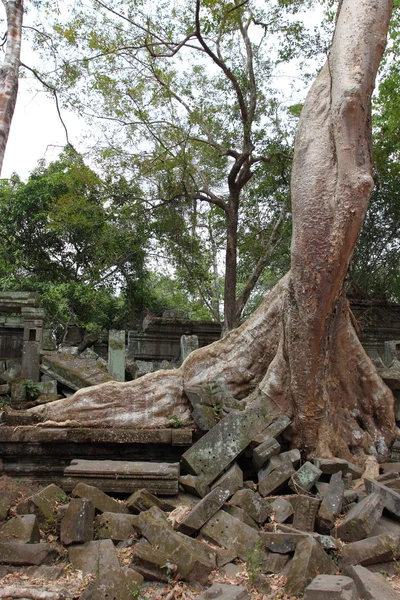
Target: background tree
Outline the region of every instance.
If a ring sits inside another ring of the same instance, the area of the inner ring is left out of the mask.
[[[175,209],[177,201],[184,204],[187,235],[179,256],[184,256],[188,237],[204,242],[210,215],[216,215],[218,226],[224,220],[224,313],[226,331],[238,324],[244,307],[275,246],[276,235],[259,234],[256,238],[264,259],[254,259],[254,253],[246,252],[247,278],[241,268],[242,280],[238,289],[238,230],[249,228],[245,224],[246,187],[252,178],[263,179],[269,167],[276,176],[270,179],[278,190],[283,184],[280,172],[272,163],[290,162],[290,136],[282,133],[285,125],[277,91],[273,83],[281,63],[301,56],[310,57],[323,48],[320,37],[310,35],[296,13],[311,2],[285,1],[270,2],[262,7],[255,1],[201,0],[170,6],[159,3],[149,12],[146,2],[124,2],[94,0],[82,9],[75,5],[70,23],[55,23],[58,51],[63,47],[64,55],[53,75],[42,74],[51,87],[64,94],[65,102],[89,118],[100,117],[104,123],[103,136],[97,143],[102,156],[128,170],[141,182],[146,202],[152,202],[155,209],[162,205]],[[209,228],[208,254],[200,273],[209,268],[213,291],[211,297],[202,289],[203,296],[216,313],[217,279],[214,274],[213,242],[220,236]],[[287,216],[283,205],[276,205],[276,193],[268,210],[263,211],[262,232],[279,229]],[[192,277],[192,281],[202,282],[203,277]]]

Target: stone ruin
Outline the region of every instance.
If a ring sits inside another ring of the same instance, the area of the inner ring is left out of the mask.
[[[43,382],[36,381],[36,399],[24,378],[18,376],[3,385],[12,390],[12,408],[3,412],[0,442],[3,474],[0,478],[0,597],[37,599],[124,600],[134,597],[238,600],[283,598],[281,594],[313,600],[352,600],[400,598],[389,576],[395,574],[400,556],[400,439],[394,443],[389,463],[367,465],[366,471],[342,459],[303,461],[299,451],[287,448],[284,434],[291,421],[286,417],[273,418],[260,407],[246,408],[246,402],[222,396],[218,389],[184,390],[192,411],[193,427],[184,427],[173,421],[166,430],[75,427],[48,427],[35,423],[32,415],[18,409],[61,397],[40,387],[53,382],[52,392],[78,389],[125,375],[125,332],[110,332],[106,361],[96,346],[83,348],[81,332],[74,330],[74,340],[65,338],[63,352],[44,352],[40,366]],[[175,357],[177,362],[198,344],[185,320],[166,315],[158,321],[151,319],[144,333],[126,336],[134,357]],[[396,395],[400,390],[399,341],[381,344],[375,363]],[[29,333],[40,326],[39,319],[25,319],[20,340],[7,343],[10,350],[23,353],[25,342],[40,344],[41,332]],[[157,346],[155,330],[164,328],[174,332],[167,344]],[[388,581],[379,572],[389,573]],[[31,349],[25,356],[35,355]]]

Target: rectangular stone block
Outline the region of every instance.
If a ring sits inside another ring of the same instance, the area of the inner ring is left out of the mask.
[[[260,536],[265,546],[269,551],[280,554],[286,554],[290,552],[294,552],[299,542],[305,538],[309,537],[307,533],[297,532],[260,532]]]
[[[83,543],[93,540],[93,530],[95,510],[92,502],[87,498],[73,498],[70,502],[64,517],[61,522],[60,531],[60,541],[65,545],[69,545],[73,543]]]
[[[304,592],[305,589],[317,575],[326,574],[332,575],[336,572],[337,568],[336,564],[330,559],[321,546],[316,540],[309,536],[299,542],[296,549],[294,556],[290,564],[285,591],[289,594],[298,595]]]
[[[109,330],[108,359],[108,373],[118,381],[125,381],[125,330],[113,330]]]
[[[396,491],[377,481],[376,480],[365,477],[364,480],[366,490],[369,494],[374,493],[378,493],[382,499],[384,507],[393,514],[400,518],[400,494]]]
[[[344,521],[336,528],[336,534],[343,542],[353,542],[361,540],[370,534],[382,515],[383,509],[383,502],[381,496],[375,493],[369,495],[363,500],[357,504],[348,512]]]
[[[363,566],[396,560],[400,554],[400,534],[383,534],[348,544],[343,547],[340,562],[341,569],[353,565],[360,564]]]
[[[203,537],[212,542],[223,546],[227,548],[233,548],[241,560],[247,560],[257,544],[260,540],[258,532],[253,528],[247,525],[224,511],[218,511],[202,528],[200,531]]]
[[[0,564],[21,565],[36,565],[47,564],[55,558],[56,554],[55,550],[51,545],[46,543],[34,544],[26,544],[15,542],[0,542]]]
[[[73,490],[71,495],[74,497],[87,498],[91,500],[96,511],[100,512],[129,513],[128,508],[123,504],[112,498],[97,488],[80,482]]]
[[[212,483],[247,446],[254,435],[263,430],[268,422],[268,415],[263,407],[256,407],[237,413],[230,413],[188,450],[182,455],[182,464],[190,473],[201,476],[209,483]]]
[[[258,474],[259,483],[258,488],[259,493],[263,496],[271,495],[277,493],[289,480],[295,472],[294,468],[288,464],[282,463],[276,467],[273,471],[267,474],[265,470],[261,470]]]
[[[253,465],[256,471],[259,471],[267,462],[273,455],[279,454],[281,448],[279,443],[272,437],[267,437],[264,442],[263,442],[253,450],[253,455],[252,459]]]
[[[312,498],[307,496],[299,495],[287,499],[294,504],[293,505],[295,510],[293,521],[293,527],[302,531],[312,532],[315,528],[315,520],[320,504],[320,500],[317,498]]]
[[[241,469],[237,463],[234,463],[212,486],[212,488],[217,487],[221,487],[225,489],[229,489],[232,496],[236,491],[237,491],[243,487],[243,473]]]
[[[353,580],[359,595],[362,600],[398,600],[399,596],[393,589],[383,576],[379,573],[372,573],[367,569],[360,565],[355,566],[351,566],[345,569],[345,574]]]
[[[136,515],[111,513],[104,512],[96,517],[95,522],[96,534],[99,539],[110,539],[114,542],[119,542],[127,539],[138,531],[137,526],[137,519]]]
[[[320,506],[318,514],[318,523],[319,531],[325,533],[329,533],[334,526],[335,522],[341,511],[345,489],[341,470],[340,470],[333,474]]]
[[[306,589],[304,595],[304,600],[360,600],[358,595],[356,586],[353,580],[349,577],[338,575],[317,575]],[[362,600],[366,600],[364,596]]]
[[[322,473],[322,471],[310,462],[306,461],[294,475],[291,479],[290,486],[296,493],[301,493],[310,491],[316,483],[320,477]]]
[[[230,491],[219,487],[215,488],[200,501],[195,506],[179,525],[178,530],[185,534],[190,535],[200,530],[203,525],[219,510],[230,495]]]

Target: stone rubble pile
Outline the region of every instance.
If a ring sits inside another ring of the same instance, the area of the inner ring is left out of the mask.
[[[229,574],[235,560],[246,561],[252,587],[270,599],[270,576],[278,574],[286,578],[285,593],[291,596],[303,596],[307,600],[362,600],[399,597],[382,575],[374,571],[390,571],[400,556],[400,498],[400,464],[390,463],[380,466],[384,473],[375,479],[363,477],[362,469],[342,459],[316,459],[302,463],[299,450],[284,451],[281,435],[291,422],[285,417],[280,417],[265,427],[259,412],[244,411],[239,415],[233,412],[192,446],[182,457],[181,470],[190,472],[179,477],[181,492],[172,496],[156,496],[145,489],[137,490],[124,502],[114,499],[93,485],[77,481],[69,497],[62,488],[52,484],[21,502],[10,512],[11,498],[0,491],[0,571],[2,575],[21,567],[35,566],[41,569],[70,562],[72,569],[91,577],[91,582],[81,594],[80,600],[129,600],[140,595],[144,582],[155,581],[169,583],[178,579],[205,587],[197,599],[245,600],[250,598],[250,586],[213,583],[213,573],[220,568]],[[121,550],[129,561],[121,564],[118,554]]]

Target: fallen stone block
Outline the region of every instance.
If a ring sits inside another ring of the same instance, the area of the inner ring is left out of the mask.
[[[263,430],[268,423],[268,416],[263,407],[259,406],[237,413],[231,412],[189,449],[182,455],[182,466],[190,473],[201,476],[208,483],[212,483],[247,446],[253,437]]]
[[[60,503],[61,502],[66,500],[66,495],[63,489],[53,484],[51,484],[29,498],[28,497],[26,511],[31,514],[36,514],[40,524],[50,524],[54,523],[56,518],[57,508]],[[24,511],[24,507],[20,508]]]
[[[65,565],[58,566],[42,565],[40,566],[30,566],[24,567],[24,575],[30,578],[35,579],[41,579],[45,581],[54,581],[62,577],[65,573]]]
[[[289,480],[295,472],[294,468],[288,464],[282,463],[277,466],[273,471],[268,473],[263,469],[258,474],[258,478],[259,482],[258,487],[259,493],[264,496],[275,494],[287,484]]]
[[[322,473],[328,475],[332,475],[340,471],[343,476],[348,472],[349,468],[349,464],[347,460],[335,457],[331,459],[321,458],[317,458],[313,459],[314,465],[320,469]]]
[[[360,565],[355,566],[351,566],[345,569],[345,574],[353,580],[357,589],[359,596],[362,600],[398,600],[399,596],[381,574],[377,573],[372,573],[367,569]]]
[[[236,492],[231,499],[230,503],[242,509],[255,521],[260,524],[264,523],[270,513],[270,503],[252,490],[248,489],[243,489]]]
[[[345,490],[343,497],[342,508],[350,504],[355,503],[358,501],[358,495],[356,491],[352,490]]]
[[[222,546],[234,549],[241,560],[247,560],[260,540],[259,534],[254,528],[247,525],[224,511],[218,511],[200,530],[201,534],[205,539]]]
[[[355,583],[351,578],[341,575],[317,575],[305,590],[304,596],[304,600],[360,600]]]
[[[198,541],[190,538],[173,530],[167,521],[163,513],[155,507],[149,510],[141,513],[137,516],[138,526],[143,536],[154,546],[169,557],[169,561],[177,565],[177,570],[180,576],[187,581],[197,581],[204,585],[207,581],[209,575],[216,564],[216,557],[214,552],[205,545]]]
[[[40,542],[40,535],[38,523],[36,515],[19,515],[13,518],[12,518],[4,523],[0,530],[0,541],[8,541],[20,543],[27,543],[31,544]]]
[[[256,471],[259,471],[267,462],[273,455],[279,454],[281,447],[279,443],[272,437],[267,437],[264,441],[253,450],[253,454],[252,459],[253,465]]]
[[[111,513],[105,512],[95,518],[95,527],[98,539],[110,539],[116,542],[122,541],[132,536],[137,530],[137,519],[135,515]]]
[[[153,581],[168,582],[171,578],[171,573],[168,571],[172,571],[175,566],[170,563],[169,558],[166,554],[155,548],[146,540],[142,538],[139,542],[135,544],[133,548],[132,567],[143,576],[146,580]]]
[[[56,556],[56,552],[52,546],[46,543],[34,544],[24,544],[16,542],[0,542],[0,563],[14,565],[35,565],[48,564],[53,561]]]
[[[305,491],[307,492],[311,490],[321,476],[322,471],[310,462],[306,461],[300,468],[292,477],[289,486],[296,492],[301,494]]]
[[[276,438],[285,431],[291,422],[290,418],[285,415],[281,415],[267,426],[264,430],[255,436],[250,442],[249,446],[253,449],[263,443],[267,437]]]
[[[200,530],[203,525],[221,508],[224,503],[230,496],[230,491],[219,487],[215,488],[200,501],[182,521],[177,528],[180,532],[190,535]]]
[[[357,465],[353,463],[349,462],[348,464],[347,473],[351,474],[353,479],[353,480],[360,479],[363,473],[363,469]]]
[[[318,529],[323,533],[329,533],[334,526],[337,519],[341,512],[345,488],[344,487],[344,483],[342,477],[342,471],[340,470],[331,476],[329,484],[318,511]]]
[[[236,586],[228,584],[214,583],[210,588],[201,594],[197,596],[197,600],[209,600],[213,599],[228,600],[250,600],[250,596],[247,591],[243,586]]]
[[[265,477],[266,476],[279,466],[284,464],[294,469],[297,469],[300,463],[301,457],[300,451],[298,449],[294,449],[271,457],[269,461],[262,470]]]
[[[118,557],[114,545],[111,540],[91,541],[81,545],[70,546],[68,549],[68,557],[73,569],[81,571],[84,577],[90,575],[95,575],[106,573],[110,569],[118,569],[120,565]]]
[[[381,517],[376,524],[371,532],[370,531],[369,537],[371,537],[385,533],[393,533],[400,534],[400,522],[386,516],[381,516]]]
[[[382,500],[384,508],[396,516],[400,518],[400,494],[396,491],[388,487],[382,483],[376,481],[376,480],[365,477],[364,480],[366,490],[369,494],[374,493],[379,494]]]
[[[235,462],[218,480],[212,485],[212,489],[215,487],[219,487],[230,490],[230,495],[233,496],[235,492],[243,487],[243,473],[239,465]]]
[[[321,502],[318,498],[314,498],[302,495],[295,495],[292,497],[288,497],[288,499],[292,504],[294,508],[293,527],[302,531],[312,532],[315,528],[315,520]]]
[[[126,503],[127,508],[131,513],[136,514],[148,510],[153,506],[156,506],[165,512],[169,512],[175,509],[176,507],[160,498],[158,498],[145,489],[141,489],[133,493],[128,499]],[[110,512],[117,512],[115,511],[107,511]]]
[[[336,534],[342,541],[349,542],[353,542],[361,540],[369,535],[381,517],[383,510],[383,502],[379,494],[371,494],[356,505],[348,512],[344,521],[336,528]]]
[[[289,556],[286,554],[281,554],[270,552],[268,552],[266,558],[262,563],[261,567],[262,573],[267,574],[279,574],[285,567],[289,561]]]
[[[308,536],[297,544],[295,553],[290,565],[285,588],[286,593],[296,595],[303,593],[305,589],[317,575],[326,574],[333,575],[337,570],[337,566],[327,555],[320,544],[310,536]]]
[[[193,420],[199,429],[206,432],[211,430],[218,422],[217,415],[213,408],[214,407],[201,405],[195,406],[191,414]]]
[[[225,512],[238,519],[247,525],[254,528],[258,530],[258,525],[246,512],[246,511],[239,507],[228,504],[224,504],[222,508]]]
[[[190,475],[179,476],[179,482],[180,486],[187,492],[198,496],[202,498],[208,494],[210,490],[209,485],[201,477],[189,474]]]
[[[261,539],[266,548],[273,553],[284,554],[295,551],[299,542],[308,537],[310,537],[307,533],[297,532],[260,532]]]
[[[237,558],[237,554],[235,550],[231,548],[218,548],[214,551],[216,551],[216,555],[217,567],[219,568],[224,566],[230,563]]]
[[[80,483],[72,490],[71,497],[88,498],[92,502],[95,509],[98,512],[104,513],[105,512],[124,513],[129,514],[128,508],[123,504],[112,498],[97,488],[93,486],[82,483]]]
[[[287,519],[293,515],[294,509],[292,505],[289,501],[284,498],[276,498],[270,505],[271,514],[275,522],[280,523],[284,523]]]
[[[118,569],[109,569],[106,574],[98,576],[96,580],[90,583],[86,589],[81,595],[79,600],[132,600],[133,594],[140,589],[143,582],[143,577],[139,573],[128,567],[120,567],[119,565]]]
[[[382,534],[380,535],[365,539],[345,545],[342,550],[340,561],[341,571],[348,566],[359,564],[363,566],[395,560],[400,556],[400,535],[396,534]]]
[[[65,545],[69,545],[75,543],[83,543],[93,540],[93,525],[95,510],[92,501],[86,498],[75,498],[70,501],[64,517],[61,522],[60,531],[60,541]]]

